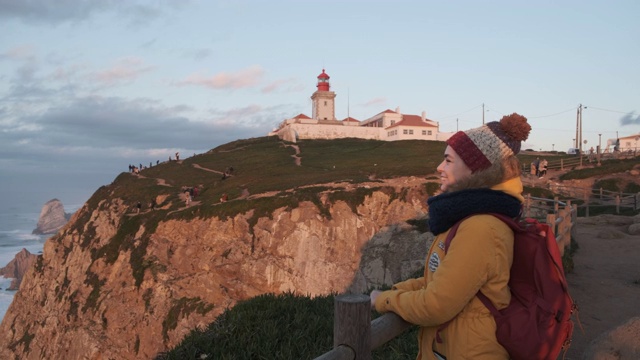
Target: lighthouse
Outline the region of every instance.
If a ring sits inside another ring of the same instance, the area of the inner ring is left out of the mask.
[[[313,103],[312,118],[316,120],[335,120],[335,111],[334,100],[336,96],[335,92],[330,91],[329,75],[325,73],[325,69],[323,69],[321,74],[317,76],[317,91],[315,91],[311,97]]]

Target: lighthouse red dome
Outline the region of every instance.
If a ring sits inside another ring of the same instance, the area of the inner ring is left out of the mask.
[[[325,69],[323,69],[321,74],[317,76],[318,82],[317,87],[319,92],[320,91],[329,91],[330,87],[329,81],[330,77],[329,75],[325,73]]]
[[[316,78],[321,79],[329,79],[330,77],[329,75],[325,73],[325,69],[323,69],[321,74]]]

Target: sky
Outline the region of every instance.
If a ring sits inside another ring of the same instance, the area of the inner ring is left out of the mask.
[[[83,202],[99,187],[110,183],[131,164],[165,161],[179,151],[182,158],[235,140],[265,136],[282,121],[302,113],[311,116],[311,95],[316,89],[317,77],[325,68],[336,96],[336,117],[364,120],[388,109],[419,115],[425,110],[428,119],[439,122],[441,131],[465,130],[502,117],[515,111],[527,117],[533,129],[523,149],[568,151],[576,137],[577,111],[582,104],[582,137],[588,148],[606,140],[640,133],[640,3],[636,0],[602,1],[484,1],[268,0],[179,0],[171,1],[107,0],[0,0],[0,194],[6,203],[21,202],[28,195],[42,204],[55,197],[65,204]]]

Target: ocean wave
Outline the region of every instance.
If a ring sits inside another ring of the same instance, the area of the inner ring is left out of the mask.
[[[24,230],[16,229],[14,230],[0,230],[0,234],[19,234],[20,232],[24,232]]]
[[[20,233],[16,235],[17,238],[21,240],[39,240],[46,236],[41,235],[26,233]]]

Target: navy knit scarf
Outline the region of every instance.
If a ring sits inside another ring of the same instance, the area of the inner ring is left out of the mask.
[[[428,222],[430,230],[435,236],[446,231],[456,223],[468,216],[479,213],[496,213],[503,214],[512,218],[518,217],[521,212],[521,204],[518,199],[501,191],[485,189],[472,189],[440,194],[430,198],[427,201],[429,208],[429,218]]]

